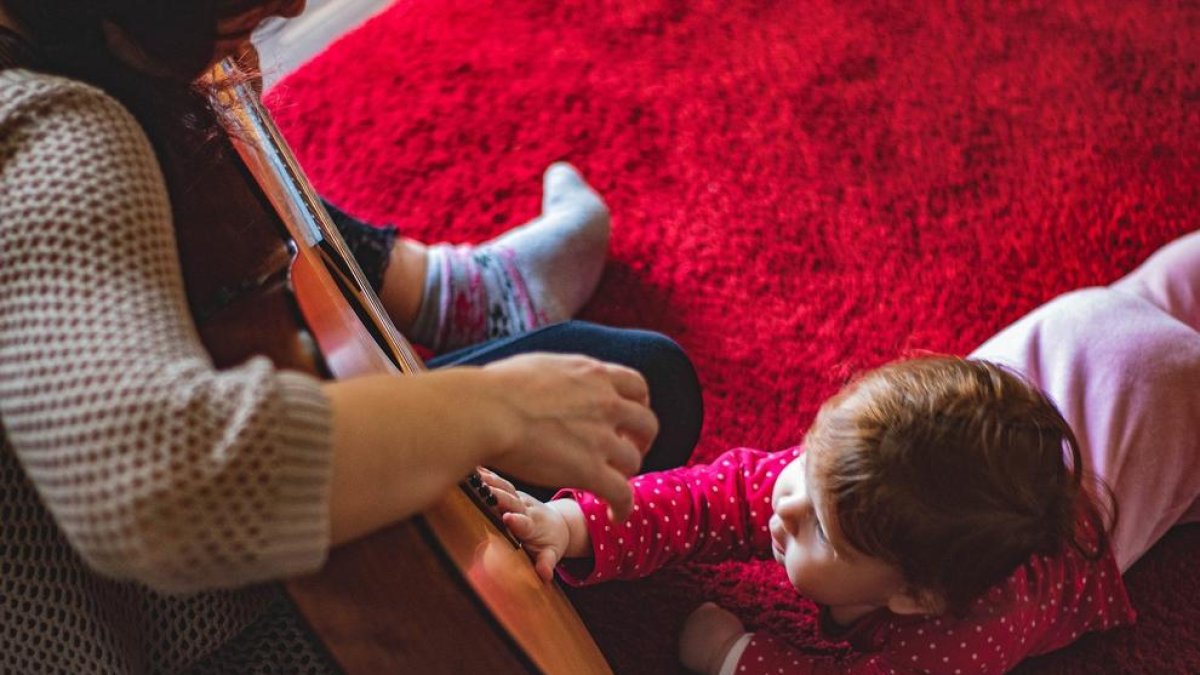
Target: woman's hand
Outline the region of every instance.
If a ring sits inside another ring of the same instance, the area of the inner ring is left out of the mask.
[[[509,481],[485,469],[480,469],[479,474],[497,500],[497,505],[504,523],[515,537],[521,541],[523,547],[534,563],[537,574],[548,583],[553,579],[555,566],[564,558],[571,544],[571,529],[562,511],[540,501],[526,493],[518,491]]]
[[[648,404],[648,388],[642,376],[634,370],[581,356],[531,353],[502,360],[484,367],[464,366],[437,370],[413,376],[377,375],[333,381],[322,385],[333,414],[333,469],[330,493],[331,542],[340,544],[425,509],[463,477],[481,465],[492,466],[525,482],[548,486],[572,486],[589,490],[608,502],[615,518],[623,519],[632,508],[632,492],[625,479],[636,471],[659,426]]]
[[[561,485],[586,489],[608,502],[615,520],[624,521],[632,507],[632,492],[626,479],[639,470],[642,459],[658,432],[658,421],[649,407],[649,392],[644,378],[635,370],[582,356],[541,353],[516,356],[483,367],[496,386],[496,400],[502,401],[502,418],[507,440],[505,451],[485,463],[529,483],[550,486]]]
[[[729,652],[740,637],[745,634],[744,626],[735,615],[713,603],[707,601],[691,613],[685,622],[680,638],[679,651],[680,659],[684,666],[693,672],[715,675],[719,672]]]

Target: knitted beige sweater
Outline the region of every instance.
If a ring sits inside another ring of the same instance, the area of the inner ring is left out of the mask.
[[[160,672],[321,672],[327,669],[275,584],[261,583],[320,567],[329,546],[330,411],[316,380],[304,375],[277,371],[262,357],[221,373],[215,370],[199,341],[185,302],[166,189],[148,139],[126,109],[93,88],[69,80],[10,69],[0,77],[0,672],[127,673]]]

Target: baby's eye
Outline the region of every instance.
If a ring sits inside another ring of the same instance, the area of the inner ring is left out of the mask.
[[[819,520],[814,517],[814,529],[817,536],[820,541],[824,543],[828,542],[825,532]]]

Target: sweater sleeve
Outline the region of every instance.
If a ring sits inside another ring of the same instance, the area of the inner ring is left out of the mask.
[[[236,368],[218,372],[201,345],[186,305],[166,188],[152,149],[140,126],[121,105],[90,87],[53,77],[10,72],[2,76],[24,78],[0,108],[0,304],[0,415],[5,433],[35,489],[74,549],[99,573],[144,583],[164,592],[185,592],[241,585],[313,570],[323,562],[329,544],[328,497],[331,468],[331,415],[318,381],[306,375],[277,371],[266,358],[254,358]]]
[[[800,455],[799,448],[773,453],[744,448],[727,451],[711,463],[638,476],[631,480],[635,498],[633,512],[624,524],[612,523],[608,517],[606,505],[590,493],[570,489],[559,494],[576,499],[584,513],[594,553],[589,561],[567,561],[559,567],[560,576],[571,584],[585,584],[616,579],[642,578],[663,567],[686,560],[700,562],[744,560],[770,551],[770,537],[767,524],[772,514],[771,495],[780,470]]]

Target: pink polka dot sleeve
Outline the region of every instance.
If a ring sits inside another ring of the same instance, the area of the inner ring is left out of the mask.
[[[563,490],[555,498],[573,497],[582,508],[592,542],[594,563],[586,570],[576,561],[559,567],[560,575],[569,583],[580,585],[616,579],[634,579],[644,577],[663,567],[683,560],[702,561],[742,560],[769,552],[770,543],[767,523],[771,515],[771,494],[780,470],[800,454],[799,448],[773,453],[744,448],[728,451],[710,464],[693,466],[635,477],[631,482],[635,498],[632,514],[625,523],[614,523],[608,519],[606,505],[592,494],[576,490]]]

